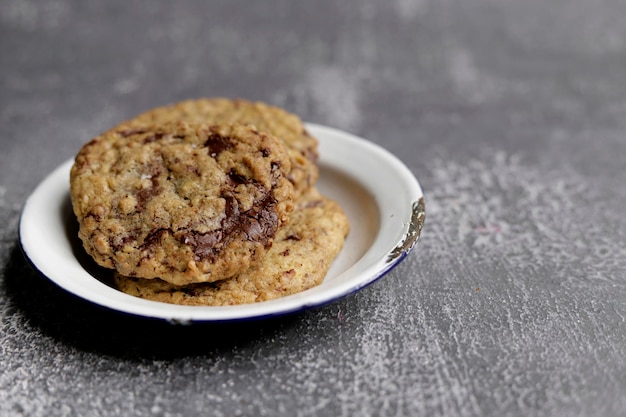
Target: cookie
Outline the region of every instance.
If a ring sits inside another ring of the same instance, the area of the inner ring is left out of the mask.
[[[70,174],[71,203],[80,225],[79,235],[87,252],[102,266],[115,269],[121,274],[146,278],[161,278],[177,285],[199,282],[210,282],[230,277],[247,269],[270,247],[275,236],[293,208],[293,187],[286,177],[290,170],[290,161],[282,141],[245,125],[210,125],[184,122],[172,122],[132,129],[123,128],[110,130],[83,146],[77,155]]]
[[[287,225],[279,231],[272,246],[263,259],[248,270],[229,279],[213,283],[205,283],[182,286],[176,286],[158,279],[148,280],[115,274],[115,285],[122,291],[131,295],[155,301],[175,304],[205,306],[219,306],[251,303],[270,300],[300,292],[320,284],[323,280],[331,264],[342,248],[349,229],[348,219],[338,204],[332,200],[320,195],[316,189],[312,188],[298,201]]]
[[[202,98],[204,99],[189,100],[166,106],[154,108],[124,123],[125,125],[150,124],[179,120],[192,121],[197,121],[210,124],[221,123],[238,123],[254,125],[259,131],[268,133],[282,140],[286,145],[291,161],[292,169],[289,178],[294,186],[295,194],[299,195],[303,193],[317,181],[319,174],[317,163],[318,155],[318,141],[308,133],[299,117],[280,108],[263,103],[239,99],[215,98]]]

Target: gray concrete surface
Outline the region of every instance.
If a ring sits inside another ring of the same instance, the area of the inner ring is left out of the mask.
[[[626,3],[621,0],[513,0],[175,1],[1,0],[0,13],[0,416],[196,416],[626,416],[626,65]],[[104,310],[65,293],[29,268],[17,245],[17,225],[24,200],[47,173],[74,154],[82,143],[115,123],[151,107],[190,97],[217,95],[261,100],[283,106],[305,119],[359,134],[395,153],[417,175],[426,193],[427,220],[417,249],[388,276],[362,291],[325,307],[283,318],[254,323],[178,327]]]

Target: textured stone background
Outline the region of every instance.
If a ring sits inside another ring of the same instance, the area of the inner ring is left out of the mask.
[[[626,411],[626,75],[626,3],[622,0],[498,0],[188,1],[1,0],[0,15],[0,416],[156,415],[277,416],[419,416],[624,416]],[[426,193],[427,221],[418,249],[388,276],[359,293],[328,306],[289,317],[252,324],[175,327],[105,311],[67,294],[30,270],[17,247],[17,224],[25,199],[39,181],[93,135],[144,109],[185,98],[218,95],[262,100],[286,107],[306,119],[363,135],[399,156],[419,178]]]

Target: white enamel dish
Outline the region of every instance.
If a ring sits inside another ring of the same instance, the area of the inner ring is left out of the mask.
[[[76,233],[77,227],[71,208],[69,192],[69,173],[73,160],[65,162],[40,183],[26,202],[20,221],[19,232],[22,250],[31,263],[38,271],[64,289],[91,302],[119,311],[135,315],[167,320],[174,323],[188,323],[198,321],[221,321],[254,319],[281,315],[329,303],[361,289],[379,278],[404,259],[418,239],[425,217],[423,195],[420,185],[409,169],[397,158],[382,148],[366,140],[338,130],[308,123],[307,128],[320,142],[320,178],[317,185],[321,192],[339,203],[350,219],[351,230],[342,251],[335,261],[322,284],[304,292],[275,300],[245,305],[217,307],[179,306],[141,299],[120,292],[107,283],[109,272],[96,266],[83,251]]]

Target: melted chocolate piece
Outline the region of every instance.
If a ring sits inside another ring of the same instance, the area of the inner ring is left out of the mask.
[[[162,228],[151,231],[144,240],[143,244],[141,246],[143,250],[151,246],[155,246],[155,245],[159,244],[161,239],[164,234],[171,234],[172,230],[168,228]]]
[[[276,200],[272,197],[268,195],[263,199],[257,200],[251,209],[243,213],[245,216],[240,223],[239,227],[246,236],[248,240],[260,242],[265,245],[269,243],[277,228],[278,218],[275,210]]]
[[[234,146],[234,144],[231,138],[222,136],[218,134],[211,134],[205,142],[204,146],[208,148],[208,152],[211,157],[216,157],[222,152]]]
[[[248,178],[238,173],[233,169],[231,169],[231,170],[228,174],[228,176],[233,183],[238,185],[241,184],[246,184],[251,182],[252,181]]]
[[[145,253],[142,259],[147,259],[153,256],[154,252],[154,247],[159,245],[162,238],[164,234],[172,234],[172,230],[168,228],[162,228],[151,231],[144,240],[144,241],[140,247],[141,250],[146,252]]]
[[[145,137],[142,142],[144,144],[146,144],[157,141],[163,138],[164,134],[165,133],[160,132],[149,136]]]
[[[158,185],[158,180],[153,180],[153,187],[143,189],[137,192],[136,195],[137,204],[136,209],[138,211],[143,211],[145,208],[148,201],[153,197],[161,193],[161,189]],[[158,186],[154,186],[155,184]]]
[[[222,222],[222,227],[227,229],[233,227],[232,222],[239,217],[240,213],[239,212],[238,200],[233,197],[229,195],[225,195],[224,198],[226,203],[225,206],[225,217]]]
[[[136,128],[134,129],[129,129],[117,132],[120,136],[125,137],[126,137],[137,134],[142,134],[147,132],[147,130],[143,128]]]
[[[84,150],[100,142],[101,141],[97,138],[95,138],[91,140],[90,141],[83,145],[81,153],[84,153]]]
[[[187,231],[181,235],[180,240],[184,243],[192,246],[197,260],[208,259],[212,262],[222,249],[238,236],[243,236],[246,240],[260,243],[267,247],[278,228],[278,217],[275,210],[276,201],[270,194],[256,201],[253,207],[241,213],[238,202],[233,196],[225,195],[225,216],[221,224],[221,229],[206,233],[200,233],[193,231]]]
[[[158,178],[161,172],[161,167],[158,165],[154,165],[151,170],[150,177],[151,183],[151,187],[140,190],[136,193],[137,204],[136,211],[143,211],[145,208],[147,202],[153,197],[161,193],[162,189],[161,190],[160,184]]]
[[[224,239],[224,236],[221,230],[214,231],[202,234],[191,231],[182,235],[182,242],[192,246],[197,260],[202,260],[207,259],[214,260],[221,248],[217,245],[220,245]]]

